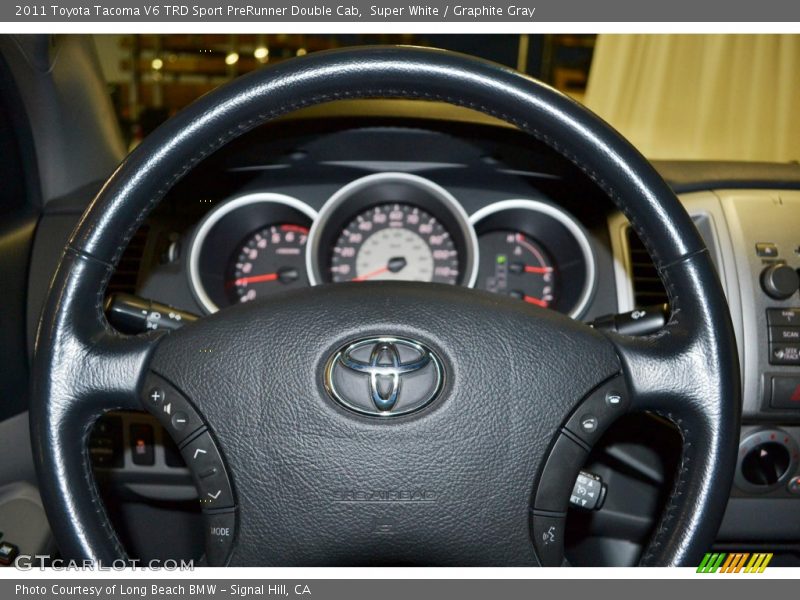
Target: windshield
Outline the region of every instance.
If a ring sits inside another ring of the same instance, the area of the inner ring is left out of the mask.
[[[369,44],[408,44],[444,48],[499,62],[544,81],[585,104],[617,128],[651,159],[683,159],[793,161],[800,158],[800,36],[796,35],[565,35],[553,34],[531,35],[422,35],[332,35],[176,34],[172,35],[96,35],[95,42],[122,128],[131,147],[167,118],[203,94],[241,74],[294,57],[327,49]]]

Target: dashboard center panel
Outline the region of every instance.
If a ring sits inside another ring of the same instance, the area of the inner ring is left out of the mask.
[[[255,192],[231,197],[210,211],[198,224],[188,243],[187,275],[192,294],[206,314],[231,305],[260,299],[281,292],[320,284],[374,281],[412,281],[475,287],[579,318],[585,315],[595,293],[598,267],[590,235],[574,217],[555,205],[528,197],[490,202],[469,216],[461,200],[433,180],[406,172],[380,172],[355,179],[334,191],[318,212],[299,197],[273,192]]]

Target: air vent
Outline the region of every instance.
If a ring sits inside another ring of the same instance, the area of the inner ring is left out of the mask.
[[[124,252],[115,271],[110,280],[107,289],[107,294],[118,293],[136,294],[137,286],[149,230],[148,225],[142,225],[134,235]]]
[[[634,305],[638,307],[667,303],[668,297],[655,266],[641,241],[629,225],[627,229],[627,237],[630,256],[632,281],[634,296]],[[727,288],[724,276],[720,271],[720,257],[712,217],[707,214],[698,214],[691,217],[707,247],[715,269],[720,277],[723,288]]]
[[[628,227],[627,233],[635,307],[641,307],[667,303],[668,299],[666,291],[660,279],[656,268],[642,242],[632,228]]]

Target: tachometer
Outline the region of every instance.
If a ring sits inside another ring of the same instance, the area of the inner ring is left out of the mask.
[[[270,192],[256,192],[227,200],[210,211],[197,227],[189,244],[188,259],[188,275],[191,289],[197,302],[206,312],[211,313],[230,305],[251,300],[284,290],[308,285],[309,281],[305,265],[306,244],[310,227],[316,217],[316,212],[301,200],[282,194]]]
[[[304,252],[308,234],[308,227],[292,224],[279,224],[264,228],[249,236],[240,244],[238,252],[229,268],[229,276],[226,286],[237,301],[245,302],[287,289],[309,285],[305,269]]]
[[[459,254],[449,233],[438,220],[426,211],[412,205],[395,203],[380,205],[367,209],[345,226],[333,248],[330,267],[331,280],[335,282],[377,280],[404,280],[456,284],[459,276]]]

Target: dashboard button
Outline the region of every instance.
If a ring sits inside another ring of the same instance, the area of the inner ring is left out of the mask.
[[[566,513],[569,503],[570,496],[581,468],[588,454],[587,450],[565,434],[560,434],[547,459],[538,484],[534,504],[535,510],[557,513]]]
[[[534,542],[541,567],[562,567],[564,556],[564,541],[565,517],[538,514],[534,510],[532,524]]]
[[[774,343],[770,345],[770,355],[769,360],[770,364],[779,365],[800,366],[800,343],[794,344]]]
[[[797,327],[770,327],[770,341],[774,343],[800,343],[800,326]]]
[[[152,426],[147,424],[138,423],[130,425],[130,442],[133,464],[141,466],[151,466],[155,464],[154,440],[154,431]]]
[[[159,421],[179,445],[191,435],[203,427],[204,423],[187,399],[176,389],[165,380],[151,372],[148,376],[143,399],[144,404],[148,409]]]
[[[795,476],[787,483],[787,488],[790,493],[794,495],[800,495],[800,476]]]
[[[228,508],[234,505],[231,486],[225,468],[218,450],[209,432],[205,431],[182,448],[181,453],[193,476],[198,492],[201,504],[204,509]]]
[[[792,327],[800,327],[800,308],[792,307],[794,308],[771,308],[767,309],[767,318],[769,326]]]
[[[222,512],[205,513],[203,517],[205,532],[206,561],[209,566],[226,566],[235,535],[236,515],[235,511],[231,510]]]
[[[771,386],[770,407],[775,408],[800,409],[800,377],[784,376],[771,376]]]
[[[767,242],[760,242],[756,244],[756,252],[757,256],[765,258],[776,258],[778,255],[778,249],[776,244]]]

